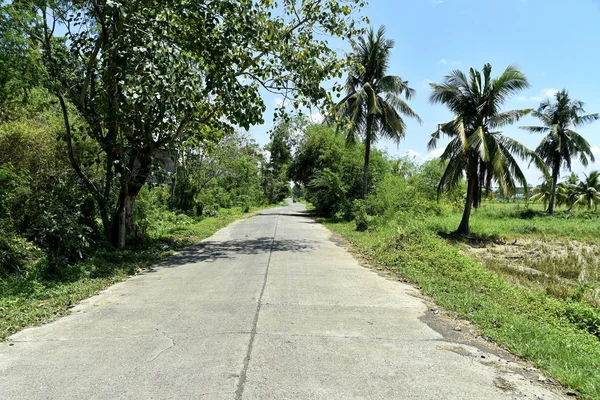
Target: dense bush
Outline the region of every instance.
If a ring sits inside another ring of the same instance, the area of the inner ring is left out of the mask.
[[[289,168],[288,173],[290,179],[306,188],[306,196],[315,206],[319,215],[328,215],[332,213],[342,212],[347,216],[351,214],[351,205],[354,200],[361,197],[362,187],[362,176],[364,164],[364,146],[360,144],[347,146],[343,137],[339,135],[330,127],[323,125],[310,125],[306,130],[300,141],[294,158]],[[374,191],[389,169],[389,163],[381,152],[373,150],[371,156],[369,182],[370,189]],[[334,206],[330,201],[335,198],[339,198],[339,204]],[[325,182],[329,181],[333,186],[328,188]]]
[[[417,216],[433,213],[438,214],[443,213],[444,205],[427,197],[427,190],[423,191],[421,186],[417,186],[411,185],[410,179],[395,175],[388,174],[368,197],[367,202],[367,209],[370,214],[384,217],[384,219],[392,217],[397,212],[409,212]]]
[[[2,238],[0,246],[0,269],[5,273],[20,271],[27,264],[40,257],[40,249],[46,256],[47,271],[56,276],[61,275],[61,269],[66,265],[85,258],[87,251],[101,236],[94,201],[80,184],[68,160],[65,143],[56,139],[62,136],[62,125],[58,108],[48,93],[36,88],[23,103],[21,117],[0,124],[0,230]],[[75,141],[73,145],[74,156],[82,160],[92,159],[96,153],[95,148],[89,143]],[[81,128],[79,119],[74,118],[74,130]]]
[[[318,171],[310,182],[308,187],[309,191],[309,199],[315,207],[317,214],[321,216],[330,217],[343,209],[347,201],[345,193],[346,189],[339,176],[327,168],[323,170]]]
[[[361,232],[367,230],[369,226],[369,220],[367,214],[367,210],[366,205],[364,200],[360,199],[357,199],[353,201],[351,210],[352,214],[350,219],[355,221],[356,226],[356,230]]]

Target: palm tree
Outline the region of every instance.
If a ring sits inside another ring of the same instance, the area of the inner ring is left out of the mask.
[[[400,114],[416,119],[420,123],[421,119],[409,106],[405,101],[413,97],[415,91],[408,86],[408,82],[397,76],[387,74],[391,50],[394,46],[393,40],[385,38],[385,27],[381,26],[376,33],[371,27],[366,35],[351,43],[353,51],[350,56],[353,63],[352,69],[347,79],[346,85],[347,95],[339,104],[341,113],[349,120],[349,128],[345,138],[348,145],[357,142],[359,137],[364,137],[365,148],[362,197],[366,198],[368,187],[369,165],[371,147],[382,137],[386,137],[398,143],[405,136],[406,125]]]
[[[547,205],[550,201],[551,195],[552,182],[546,179],[541,185],[532,189],[533,194],[529,200],[535,202],[542,201],[544,206],[544,210],[547,210]]]
[[[515,66],[509,66],[496,78],[491,77],[491,64],[485,64],[481,72],[471,67],[468,75],[459,70],[452,71],[441,83],[431,83],[432,92],[429,102],[444,104],[455,114],[454,120],[438,125],[437,131],[433,133],[428,146],[430,150],[434,149],[442,133],[451,139],[440,159],[448,163],[438,186],[438,193],[453,189],[466,175],[467,183],[467,195],[461,223],[455,233],[461,235],[469,235],[469,224],[472,207],[480,207],[483,189],[491,190],[492,183],[497,183],[505,194],[516,193],[517,182],[527,190],[526,179],[515,158],[533,159],[540,168],[545,168],[538,157],[534,153],[512,138],[502,135],[497,129],[514,122],[532,110],[501,111],[501,107],[510,96],[530,86],[527,79]]]
[[[557,205],[560,206],[564,205],[568,207],[568,212],[570,212],[577,199],[578,191],[578,176],[572,172],[566,182],[561,182],[557,185],[556,198],[555,200]],[[550,196],[548,199],[549,200],[551,196],[552,189],[550,186],[549,190]]]
[[[577,186],[577,200],[575,201],[575,205],[586,206],[589,211],[593,206],[596,211],[598,206],[600,202],[600,171],[592,171],[589,175],[585,175],[585,179],[582,180]]]
[[[571,163],[573,158],[578,157],[584,167],[588,165],[589,160],[594,161],[594,157],[591,151],[589,143],[579,134],[572,129],[595,121],[600,118],[600,114],[593,114],[585,115],[583,102],[570,99],[566,89],[556,93],[555,102],[547,99],[542,102],[537,111],[532,112],[533,116],[538,117],[544,126],[526,126],[520,128],[536,133],[542,133],[546,134],[535,151],[544,160],[551,170],[553,184],[551,197],[548,209],[548,214],[553,214],[555,203],[558,177],[563,166],[571,172]]]

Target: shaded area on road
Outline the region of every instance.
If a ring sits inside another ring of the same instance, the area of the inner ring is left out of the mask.
[[[273,216],[294,217],[299,217],[310,218],[312,214],[307,211],[303,211],[305,212],[290,212],[272,213],[268,213],[266,212],[255,215],[257,216]]]
[[[192,246],[166,259],[161,263],[158,266],[167,268],[206,261],[214,261],[218,259],[224,259],[233,258],[239,255],[253,255],[271,252],[306,252],[314,249],[315,244],[312,240],[296,239],[274,239],[271,237],[261,237],[255,239],[220,241],[205,241]]]

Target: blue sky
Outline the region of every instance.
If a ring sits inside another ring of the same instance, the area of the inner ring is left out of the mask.
[[[429,82],[440,82],[449,71],[456,69],[466,70],[471,67],[481,68],[486,63],[492,63],[494,76],[510,64],[518,65],[533,86],[507,102],[506,109],[536,108],[542,99],[560,89],[566,88],[573,98],[585,101],[587,113],[600,112],[600,80],[598,73],[600,62],[600,0],[371,0],[370,5],[362,11],[370,18],[372,26],[386,25],[387,36],[395,41],[389,72],[408,80],[418,94],[411,104],[423,120],[422,126],[409,119],[406,138],[398,146],[384,141],[377,144],[378,148],[387,150],[390,155],[399,156],[408,153],[420,160],[436,155],[427,153],[426,144],[437,123],[449,120],[452,116],[443,106],[428,104]],[[594,148],[598,162],[584,169],[579,165],[573,165],[576,174],[600,168],[600,121],[579,129]],[[535,119],[528,117],[503,131],[533,149],[542,137],[518,129],[518,125],[532,125],[538,123]],[[275,97],[266,94],[265,125],[253,127],[250,131],[260,144],[268,143],[267,131],[272,126],[272,113],[277,101]],[[530,184],[540,184],[540,173],[533,167],[525,173]],[[340,52],[347,50],[349,46],[338,42],[336,47]]]

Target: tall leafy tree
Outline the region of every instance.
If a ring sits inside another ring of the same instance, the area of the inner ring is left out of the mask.
[[[479,207],[484,189],[490,192],[492,184],[498,184],[505,194],[516,192],[518,183],[527,191],[527,184],[525,176],[517,162],[517,158],[534,160],[541,169],[545,168],[537,155],[515,140],[502,134],[498,129],[514,122],[532,110],[521,110],[501,111],[502,106],[510,96],[530,86],[525,75],[513,66],[509,66],[497,77],[492,77],[492,66],[486,63],[481,71],[471,68],[467,74],[459,70],[452,71],[441,83],[431,83],[432,92],[430,96],[430,102],[446,105],[455,116],[451,121],[439,125],[437,131],[433,133],[428,146],[433,150],[437,145],[438,140],[442,134],[449,137],[450,141],[441,157],[447,164],[438,186],[438,192],[447,191],[455,187],[466,175],[467,183],[467,193],[462,220],[455,234],[468,235],[470,231],[469,224],[472,207]]]
[[[19,16],[18,12],[3,1],[0,5],[0,123],[16,119],[23,115],[22,104],[29,97],[31,89],[37,86],[41,86],[41,81],[43,77],[41,61],[39,50],[28,38],[24,37],[16,20]]]
[[[362,197],[366,197],[368,189],[370,155],[372,146],[382,137],[388,138],[398,143],[406,134],[406,125],[401,115],[414,118],[421,123],[420,118],[405,101],[411,99],[416,91],[408,86],[408,82],[397,76],[388,74],[391,50],[394,46],[394,41],[385,37],[385,27],[381,26],[376,32],[372,28],[363,36],[351,43],[353,51],[350,57],[353,63],[352,68],[346,82],[347,95],[340,103],[341,113],[350,121],[346,136],[347,144],[354,144],[361,136],[365,144]]]
[[[547,99],[542,102],[537,111],[531,113],[542,122],[543,126],[525,126],[520,128],[536,133],[542,133],[546,135],[535,151],[546,163],[550,167],[553,186],[548,208],[548,214],[553,214],[556,200],[557,182],[562,166],[571,172],[572,158],[578,158],[585,167],[591,161],[595,161],[589,144],[582,136],[573,129],[600,119],[600,114],[585,114],[584,103],[578,100],[571,99],[567,91],[563,90],[555,94],[555,101]]]
[[[74,170],[97,202],[107,239],[121,248],[134,232],[135,199],[151,173],[158,154],[175,151],[178,143],[209,138],[216,132],[230,133],[236,128],[261,123],[265,106],[260,95],[260,88],[281,95],[297,105],[316,104],[323,107],[330,100],[322,82],[340,74],[347,64],[329,46],[325,36],[351,37],[362,32],[355,20],[355,12],[364,4],[363,0],[311,0],[300,3],[294,0],[214,0],[193,2],[181,0],[92,0],[88,1],[62,0],[51,1],[30,0],[13,3],[31,19],[21,21],[28,34],[41,46],[47,72],[53,79],[49,85],[63,108],[66,141]],[[90,126],[81,136],[91,138],[99,144],[102,153],[97,162],[104,170],[102,180],[93,180],[72,149],[78,135],[73,128],[69,110],[72,103]],[[66,37],[61,39],[59,32],[66,30]]]

